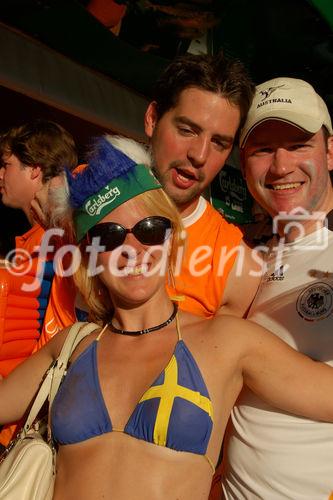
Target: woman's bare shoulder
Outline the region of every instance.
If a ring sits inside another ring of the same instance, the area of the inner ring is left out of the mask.
[[[248,321],[229,315],[223,315],[217,316],[211,319],[207,319],[187,313],[181,312],[180,316],[181,330],[185,338],[201,339],[207,345],[211,342],[217,344],[224,343],[225,339],[240,337],[244,337],[244,331],[248,331]]]
[[[240,331],[248,326],[248,320],[241,319],[235,316],[225,314],[216,316],[211,319],[208,319],[201,317],[185,312],[181,312],[180,315],[181,321],[185,328],[200,333],[205,334],[209,332],[212,335],[222,336],[231,332]]]
[[[264,340],[269,341],[267,337],[268,331],[253,322],[230,315],[220,315],[210,319],[205,319],[182,312],[181,319],[183,338],[197,348],[204,348],[207,354],[210,350],[223,357],[227,356],[232,356],[241,357],[247,354],[260,342]]]

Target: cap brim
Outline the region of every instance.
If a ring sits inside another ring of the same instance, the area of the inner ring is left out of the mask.
[[[307,132],[313,134],[319,131],[323,125],[327,127],[330,133],[332,134],[332,131],[328,125],[322,123],[322,120],[316,120],[312,117],[303,114],[299,114],[294,112],[289,112],[283,109],[283,114],[282,116],[277,113],[275,113],[273,117],[271,114],[262,114],[258,121],[258,117],[254,120],[248,122],[242,131],[240,135],[240,143],[239,141],[240,148],[243,148],[249,136],[254,129],[260,124],[266,121],[273,120],[281,121],[289,124]]]

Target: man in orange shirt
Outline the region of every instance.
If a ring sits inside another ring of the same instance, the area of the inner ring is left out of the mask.
[[[149,105],[145,117],[145,132],[150,139],[156,174],[166,191],[176,204],[182,215],[187,234],[187,247],[180,272],[175,281],[175,287],[169,285],[170,293],[184,296],[184,301],[180,303],[180,307],[195,314],[209,318],[219,312],[243,316],[246,312],[256,291],[259,279],[259,265],[253,260],[251,249],[242,242],[242,233],[237,227],[226,222],[221,215],[203,198],[202,194],[223,166],[231,151],[238,129],[244,122],[254,94],[254,86],[241,62],[228,60],[221,54],[215,56],[186,54],[172,62],[162,75],[156,85],[154,99]]]
[[[54,273],[52,261],[52,253],[45,256],[46,262],[41,263],[39,247],[45,231],[36,221],[31,210],[31,203],[36,193],[52,179],[62,173],[65,168],[72,169],[77,165],[77,155],[74,141],[70,134],[59,125],[50,121],[36,119],[36,121],[12,128],[0,137],[0,189],[3,204],[23,211],[32,227],[24,235],[16,237],[15,254],[22,269],[21,276],[16,278],[10,267],[6,270],[2,270],[1,278],[10,292],[10,287],[14,280],[15,293],[9,302],[7,297],[1,297],[4,316],[1,323],[0,336],[0,375],[6,375],[29,355],[36,347],[48,341],[54,334],[75,321],[74,301],[75,297],[74,286],[71,279],[61,277]],[[21,282],[29,285],[37,278],[37,287],[31,287],[31,291],[22,291]],[[0,442],[6,445],[11,434],[3,430],[0,436]],[[29,308],[25,319],[24,308],[18,303],[22,294],[24,304]],[[7,314],[9,303],[11,312]]]

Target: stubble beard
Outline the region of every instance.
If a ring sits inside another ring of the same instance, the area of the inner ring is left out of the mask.
[[[196,201],[200,196],[203,191],[201,187],[197,184],[187,189],[182,190],[173,185],[171,175],[172,177],[172,169],[175,167],[171,166],[166,172],[162,173],[158,172],[155,166],[151,168],[154,174],[161,184],[164,190],[172,200],[180,211],[182,211],[182,208],[186,207],[192,202]],[[201,175],[199,177],[199,183],[203,180]]]

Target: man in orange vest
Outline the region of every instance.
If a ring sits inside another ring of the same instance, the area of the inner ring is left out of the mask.
[[[31,354],[36,346],[47,342],[54,334],[75,321],[74,301],[75,295],[74,286],[70,278],[64,278],[54,273],[51,253],[46,256],[46,262],[40,263],[40,246],[45,231],[36,221],[31,210],[31,203],[36,193],[52,179],[60,175],[65,168],[72,169],[77,165],[77,156],[75,144],[71,135],[58,124],[45,120],[37,120],[20,126],[14,127],[0,137],[0,191],[4,205],[23,210],[32,228],[21,236],[17,236],[15,249],[16,263],[27,271],[16,277],[11,266],[1,271],[0,279],[8,290],[8,294],[1,297],[0,350],[0,374],[4,376]],[[4,429],[0,435],[0,443],[6,445],[12,433]],[[38,287],[29,287],[37,276]],[[26,287],[24,292],[23,286],[24,282]]]

